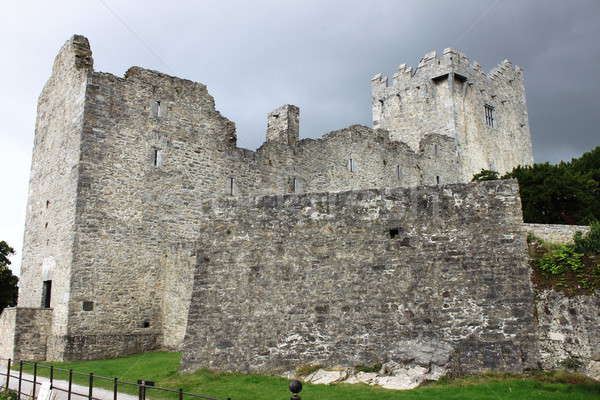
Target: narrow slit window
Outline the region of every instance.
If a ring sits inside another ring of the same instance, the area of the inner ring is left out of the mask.
[[[228,189],[229,195],[233,196],[234,194],[235,183],[235,179],[232,177],[230,177],[229,180],[229,184]]]
[[[436,176],[436,184],[439,185],[440,183],[440,176]]]
[[[434,144],[434,155],[437,156],[438,154],[438,145],[436,144]]]
[[[350,172],[356,172],[356,161],[353,159],[348,159],[347,167]]]
[[[291,182],[291,191],[292,193],[296,193],[297,189],[297,179],[296,177],[292,177]]]
[[[43,281],[42,294],[42,298],[41,307],[44,308],[50,308],[51,304],[51,297],[52,281],[50,280],[46,280],[48,281]]]
[[[161,103],[160,101],[156,101],[156,116],[159,117],[161,116]]]
[[[494,122],[495,124],[494,117],[494,108],[491,106],[486,104],[484,107],[485,111],[485,119],[486,125],[490,127],[494,127]]]
[[[397,165],[396,168],[396,176],[399,180],[401,177],[402,173],[400,165]]]
[[[153,152],[153,163],[154,167],[159,167],[162,165],[163,153],[160,149],[154,149]]]

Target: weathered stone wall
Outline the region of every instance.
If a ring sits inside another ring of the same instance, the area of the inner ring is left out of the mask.
[[[164,346],[177,349],[183,337],[191,293],[190,272],[197,264],[186,248],[205,228],[205,201],[214,197],[353,190],[381,187],[405,187],[458,181],[462,160],[456,139],[433,117],[450,107],[444,102],[437,104],[424,121],[427,133],[414,142],[401,143],[386,130],[355,126],[326,134],[320,139],[298,139],[299,108],[287,104],[268,115],[267,141],[256,152],[236,147],[235,125],[216,111],[214,101],[203,84],[132,66],[123,77],[93,71],[90,44],[82,36],[74,36],[63,48],[55,61],[53,73],[40,97],[24,245],[21,307],[40,307],[42,281],[52,280],[53,331],[48,340],[48,359],[57,360],[106,357]],[[414,94],[414,116],[427,103],[430,95]]]
[[[470,371],[488,369],[520,370],[535,363],[533,302],[518,189],[515,181],[488,182],[407,189],[389,189],[214,200],[205,205],[208,221],[197,242],[198,259],[182,362],[185,371],[203,367],[225,370],[260,371],[280,371],[306,364],[335,365],[369,365],[383,361],[411,362],[422,348],[440,349],[439,356],[424,361],[430,369]]]
[[[14,359],[14,341],[16,321],[16,308],[5,308],[0,315],[0,358],[9,359]]]
[[[14,360],[45,360],[47,352],[47,341],[51,333],[53,310],[48,308],[44,309],[40,308],[28,308],[17,307],[5,309],[0,316],[0,358],[11,358]]]
[[[415,151],[419,151],[421,142],[430,134],[446,135],[456,142],[452,153],[440,152],[437,158],[439,162],[449,158],[458,160],[459,169],[454,169],[450,182],[467,182],[482,169],[492,169],[502,173],[512,170],[515,166],[532,164],[533,159],[522,71],[519,67],[514,68],[509,61],[505,60],[488,74],[484,73],[477,62],[471,63],[465,55],[453,49],[446,49],[438,58],[435,51],[425,55],[415,70],[403,63],[393,77],[392,84],[388,86],[388,78],[378,73],[372,80],[373,106],[373,127],[389,130],[392,138],[408,144]],[[489,127],[485,120],[485,105],[493,107],[494,125]]]
[[[560,243],[566,243],[573,242],[573,237],[576,232],[581,232],[585,234],[589,232],[590,226],[569,225],[549,224],[534,224],[528,223],[524,225],[527,232],[532,234],[539,238],[549,242]]]
[[[75,36],[63,46],[55,60],[52,73],[39,98],[27,208],[20,282],[19,307],[40,307],[42,303],[42,286],[44,281],[52,281],[51,304],[54,313],[52,335],[60,337],[67,333],[68,325],[71,266],[76,238],[76,225],[77,189],[79,182],[80,146],[87,77],[92,67],[91,53],[87,39],[81,36]]]
[[[567,297],[560,293],[552,290],[546,290],[536,292],[537,338],[539,342],[541,366],[545,369],[564,369],[573,361],[578,361],[582,364],[579,370],[596,379],[600,379],[600,295]]]

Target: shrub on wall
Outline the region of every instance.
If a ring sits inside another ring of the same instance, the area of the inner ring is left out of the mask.
[[[573,159],[569,162],[562,162],[556,165],[552,165],[548,163],[540,163],[525,167],[519,166],[500,178],[504,179],[515,178],[519,183],[523,211],[524,221],[530,223],[563,224],[573,224],[586,225],[595,220],[600,220],[600,146],[578,158]],[[493,171],[483,170],[474,176],[473,180],[487,180],[498,179],[498,174]]]
[[[590,230],[585,236],[580,232],[576,232],[574,236],[575,251],[589,255],[600,255],[600,221],[594,221],[590,226]]]

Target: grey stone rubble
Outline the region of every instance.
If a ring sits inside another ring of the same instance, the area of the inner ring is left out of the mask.
[[[77,34],[64,44],[54,62],[52,73],[39,98],[26,219],[19,305],[0,314],[0,356],[36,360],[69,360],[113,357],[155,349],[184,349],[184,368],[202,366],[241,370],[288,369],[314,359],[330,359],[332,366],[385,361],[395,372],[405,370],[408,381],[417,381],[415,370],[436,376],[440,370],[522,369],[541,360],[537,348],[551,322],[537,327],[533,318],[536,298],[528,278],[520,204],[514,183],[466,184],[482,168],[504,171],[533,162],[522,70],[506,60],[488,74],[457,50],[426,54],[415,70],[401,64],[390,86],[381,74],[372,78],[373,128],[355,125],[312,139],[299,139],[300,110],[294,105],[283,105],[267,115],[266,142],[256,151],[238,148],[235,124],[220,114],[205,85],[134,66],[121,77],[95,71],[88,39]],[[445,363],[414,364],[404,353],[416,342],[452,347],[452,357]],[[248,336],[228,339],[235,324],[230,317],[244,311],[262,318],[277,308],[280,313],[271,317],[278,329],[261,338],[251,320],[241,319]],[[310,275],[319,277],[314,286],[338,299],[333,304],[316,293],[301,304],[280,289],[294,275],[310,292]],[[598,324],[568,327],[581,321],[558,319],[579,336],[598,336]],[[304,317],[303,332],[291,334],[278,321],[287,320],[292,312]],[[189,346],[207,347],[212,340],[218,358],[199,360]],[[567,342],[546,346],[545,361],[564,357]],[[349,358],[340,358],[334,347],[365,349]],[[201,340],[197,335],[202,319],[211,321],[212,331]],[[209,281],[217,289],[203,304],[197,304]],[[341,326],[339,320],[350,317],[361,324]],[[263,294],[274,288],[282,303]],[[547,297],[550,309],[565,300]],[[253,356],[249,360],[238,358],[241,349]],[[214,237],[232,247],[214,247]],[[206,252],[215,252],[211,262],[205,261]],[[218,267],[214,276],[201,271]]]

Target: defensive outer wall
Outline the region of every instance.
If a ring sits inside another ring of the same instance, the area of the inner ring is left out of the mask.
[[[523,266],[525,252],[515,183],[465,184],[481,167],[502,171],[531,162],[531,148],[521,70],[505,62],[487,75],[460,53],[449,49],[440,57],[428,54],[413,73],[402,65],[390,87],[383,76],[373,78],[374,128],[356,125],[313,139],[299,139],[299,108],[285,104],[268,115],[266,141],[256,152],[236,147],[235,125],[217,111],[204,85],[135,66],[122,77],[94,71],[91,49],[86,38],[74,35],[55,58],[52,74],[39,97],[25,232],[19,305],[0,315],[0,355],[16,358],[46,360],[99,359],[159,348],[178,349],[186,341],[209,347],[210,335],[198,342],[198,320],[210,317],[215,329],[225,332],[244,306],[261,322],[265,317],[254,311],[270,305],[286,312],[295,311],[303,323],[292,328],[303,334],[312,328],[320,335],[303,337],[278,353],[273,347],[289,336],[280,320],[273,323],[272,342],[266,343],[255,335],[266,333],[245,318],[249,331],[213,345],[211,360],[185,347],[184,366],[189,369],[208,364],[216,368],[253,370],[280,369],[301,361],[320,359],[333,362],[367,361],[402,353],[403,334],[417,343],[445,346],[448,360],[459,360],[468,371],[492,366],[517,370],[537,360],[548,365],[575,353],[593,370],[598,316],[590,311],[584,317],[567,311],[573,301],[554,294],[534,297]],[[328,302],[317,289],[334,294],[340,279],[354,289],[345,292],[348,308]],[[280,278],[313,296],[302,311],[283,287]],[[198,305],[198,294],[214,285],[212,296],[226,298],[220,288],[238,302],[218,305],[213,297]],[[238,291],[266,292],[262,285],[275,290],[270,296],[242,298]],[[239,243],[249,247],[216,249],[210,236],[214,232],[228,247]],[[459,294],[468,286],[461,279],[480,284],[466,301]],[[345,358],[334,344],[358,350],[356,360]],[[224,308],[220,320],[214,309],[203,316],[196,311],[214,305]],[[325,221],[302,214],[307,208],[318,208]],[[424,215],[438,203],[438,225]],[[334,321],[356,321],[356,332],[349,326],[333,327]],[[536,324],[536,309],[549,310],[543,323]],[[243,345],[256,352],[254,360],[243,359]],[[313,233],[332,246],[330,251],[308,236]],[[386,261],[362,243],[363,238],[390,260]],[[407,202],[422,195],[416,207],[404,213]],[[507,230],[489,233],[483,221]],[[448,283],[448,299],[436,291]],[[345,259],[344,252],[356,252],[356,261]],[[287,263],[276,264],[275,254],[283,254]],[[236,228],[222,233],[223,220]],[[407,274],[401,282],[393,278],[400,270]],[[492,108],[495,126],[483,111]],[[411,265],[398,258],[398,253],[411,257]],[[597,297],[577,300],[589,306]],[[245,242],[240,231],[258,240]],[[432,335],[426,324],[442,330]],[[306,339],[319,343],[310,351]],[[524,279],[508,281],[509,273]],[[355,244],[361,251],[352,250],[346,242]],[[369,325],[375,330],[362,338]],[[473,232],[486,228],[481,238]],[[385,237],[398,228],[398,236]],[[203,268],[216,274],[202,275]],[[534,335],[526,321],[534,323]],[[414,189],[371,189],[409,187]]]

